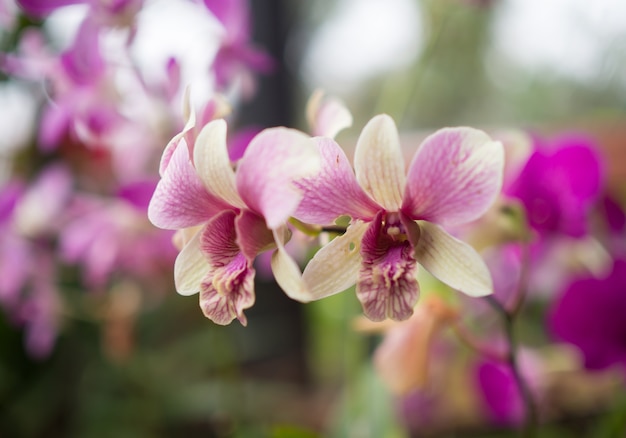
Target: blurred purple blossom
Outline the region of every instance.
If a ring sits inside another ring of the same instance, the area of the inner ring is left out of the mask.
[[[157,230],[148,223],[146,216],[147,205],[156,185],[156,181],[142,181],[119,188],[118,197],[102,197],[84,194],[76,195],[67,214],[68,220],[60,234],[60,250],[62,259],[67,263],[83,266],[84,281],[88,287],[99,288],[106,286],[108,281],[115,275],[124,275],[142,279],[159,276],[173,264],[177,252],[172,244],[172,232]]]
[[[271,57],[263,51],[251,45],[251,25],[250,21],[251,15],[249,4],[247,0],[204,0],[205,6],[211,11],[224,27],[224,32],[219,49],[214,61],[212,68],[215,74],[218,89],[223,90],[234,82],[238,83],[243,97],[249,97],[255,91],[255,85],[253,73],[269,73],[274,67],[274,63]]]
[[[60,297],[56,286],[55,255],[51,237],[59,224],[57,219],[69,200],[71,179],[65,167],[58,165],[51,165],[43,170],[35,181],[29,186],[18,180],[9,181],[0,191],[0,304],[4,309],[10,321],[19,326],[24,326],[26,334],[26,348],[33,357],[45,357],[53,347],[56,336],[57,322],[60,305]]]
[[[518,177],[506,190],[507,195],[520,199],[527,211],[527,217],[532,228],[544,236],[559,234],[578,238],[584,236],[588,231],[588,216],[593,203],[597,200],[602,188],[603,176],[601,161],[595,145],[591,139],[582,135],[574,134],[564,134],[547,142],[536,138],[534,153],[530,157]]]
[[[575,345],[581,350],[584,357],[585,365],[588,369],[602,369],[615,365],[626,367],[626,315],[626,260],[615,260],[610,274],[604,278],[589,277],[577,279],[564,289],[549,313],[548,322],[549,331],[557,338]]]

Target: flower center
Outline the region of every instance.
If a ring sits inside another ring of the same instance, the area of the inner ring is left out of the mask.
[[[401,221],[399,213],[395,212],[390,213],[386,213],[383,219],[383,233],[385,233],[395,242],[399,243],[403,242],[407,240],[407,235],[406,230],[404,226]]]

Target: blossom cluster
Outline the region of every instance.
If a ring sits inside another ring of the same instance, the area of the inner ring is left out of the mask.
[[[344,291],[356,283],[356,292],[366,316],[375,321],[386,319],[405,320],[411,316],[420,292],[417,277],[419,265],[449,286],[472,296],[485,296],[492,292],[490,274],[480,255],[469,245],[452,236],[444,227],[455,227],[478,219],[491,205],[500,191],[504,158],[503,146],[483,132],[472,128],[449,128],[438,131],[424,140],[406,170],[396,125],[388,115],[378,115],[368,122],[358,138],[354,155],[354,169],[333,136],[352,122],[351,114],[339,101],[316,94],[309,104],[308,113],[314,137],[287,128],[268,128],[253,138],[240,160],[231,162],[227,152],[226,137],[227,123],[222,119],[212,120],[204,126],[196,126],[196,117],[192,114],[184,130],[173,139],[165,150],[161,166],[161,179],[152,198],[149,210],[150,219],[157,226],[178,231],[183,246],[175,264],[175,281],[178,292],[185,295],[199,293],[201,307],[205,315],[216,323],[227,324],[236,318],[246,324],[244,310],[254,303],[254,259],[261,252],[274,249],[271,265],[275,279],[288,296],[305,303]],[[300,227],[323,233],[337,231],[338,219],[349,217],[349,224],[314,255],[302,272],[284,247],[292,231],[288,221],[295,219]]]
[[[143,0],[99,1],[49,1],[25,0],[17,2],[2,2],[0,40],[6,48],[0,55],[0,70],[8,79],[1,88],[22,90],[34,113],[21,119],[33,120],[27,130],[37,133],[36,138],[14,136],[9,153],[3,155],[0,189],[0,274],[0,304],[12,324],[24,327],[26,348],[34,357],[45,357],[52,349],[64,315],[74,313],[67,301],[67,288],[103,293],[120,285],[143,290],[146,300],[156,300],[169,288],[172,264],[177,253],[171,244],[172,233],[154,228],[147,219],[148,204],[157,182],[157,171],[163,143],[186,123],[179,104],[186,87],[185,71],[191,69],[188,57],[165,53],[163,64],[148,68],[135,56],[145,22],[142,16],[166,5]],[[250,43],[250,14],[247,1],[184,1],[215,34],[206,43],[208,53],[213,46],[216,54],[204,73],[213,91],[200,97],[201,118],[224,112],[224,104],[211,96],[216,91],[229,95],[234,103],[254,93],[254,74],[272,69],[270,56]],[[53,31],[58,22],[68,28],[75,27],[65,42]]]

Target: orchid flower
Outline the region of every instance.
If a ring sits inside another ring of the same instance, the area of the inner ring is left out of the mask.
[[[254,137],[234,171],[229,158],[226,142],[227,124],[222,118],[207,124],[198,134],[192,149],[188,147],[184,133],[176,137],[178,144],[165,152],[170,155],[162,169],[162,177],[151,200],[148,210],[149,219],[158,227],[169,229],[185,229],[200,226],[182,249],[175,262],[174,273],[176,290],[183,295],[200,294],[200,305],[206,317],[219,324],[229,324],[235,317],[245,326],[247,321],[243,311],[254,304],[254,269],[252,263],[257,254],[273,247],[277,249],[273,266],[276,279],[281,286],[288,286],[284,279],[298,267],[283,248],[289,233],[285,223],[297,207],[302,195],[292,182],[319,171],[319,157],[314,145],[308,136],[295,130],[284,128],[272,128],[264,130]],[[288,287],[284,287],[292,298],[299,298]]]
[[[429,136],[417,151],[406,173],[396,125],[388,115],[380,115],[373,118],[364,128],[358,140],[355,152],[355,174],[339,145],[330,138],[318,137],[315,141],[322,157],[322,172],[296,183],[305,195],[294,217],[307,223],[332,224],[338,217],[348,215],[352,220],[345,233],[334,239],[317,253],[305,268],[300,285],[302,293],[309,302],[341,292],[356,283],[356,292],[366,316],[375,321],[386,319],[404,320],[410,317],[419,295],[419,286],[417,281],[418,263],[442,282],[471,296],[483,296],[492,293],[492,282],[486,265],[473,248],[450,235],[442,226],[455,226],[475,220],[487,210],[500,190],[504,155],[501,143],[492,141],[484,132],[470,128],[445,128]]]

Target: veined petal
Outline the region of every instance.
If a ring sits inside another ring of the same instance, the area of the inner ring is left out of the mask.
[[[286,295],[295,300],[302,302],[306,302],[310,301],[307,285],[304,283],[300,269],[297,264],[291,257],[286,250],[284,246],[289,237],[290,233],[285,225],[273,230],[274,239],[276,243],[277,249],[272,255],[271,264],[272,271],[276,282],[286,294]]]
[[[335,141],[329,138],[317,138],[313,139],[317,146],[322,160],[321,171],[315,175],[296,182],[296,186],[303,192],[303,198],[294,215],[298,219],[308,223],[319,224],[331,224],[338,216],[346,215],[360,219],[371,220],[382,207],[376,204],[363,190],[358,183],[353,170],[344,152]]]
[[[357,180],[361,186],[372,198],[389,211],[398,211],[401,205],[406,181],[404,160],[400,146],[397,128],[392,118],[387,115],[383,114],[371,119],[363,129],[357,143],[355,151],[354,164]]]
[[[198,177],[189,158],[189,151],[183,141],[175,150],[171,160],[162,178],[159,182],[151,199],[148,209],[148,217],[155,226],[167,229],[179,229],[200,224],[208,220],[220,211],[229,207],[224,202],[207,192],[202,182]]]
[[[209,275],[202,281],[200,295],[200,306],[205,316],[220,325],[227,325],[236,317],[244,327],[248,321],[242,311],[253,306],[255,300],[254,291],[254,279],[255,271],[242,254],[240,252],[225,265],[212,270]]]
[[[380,212],[374,220],[369,225],[363,236],[361,251],[363,262],[359,273],[356,290],[357,296],[363,306],[364,314],[373,321],[380,321],[386,318],[397,320],[405,320],[411,316],[419,294],[419,286],[417,282],[417,264],[413,256],[413,246],[410,240],[399,238],[395,230],[399,230],[399,224],[390,222],[387,218],[383,224],[383,212]]]
[[[434,276],[451,287],[471,296],[478,297],[489,295],[493,292],[493,287],[490,273],[485,263],[478,253],[469,245],[453,237],[437,225],[426,221],[418,221],[420,232],[419,240],[415,246],[415,259],[428,271]]]
[[[308,123],[314,136],[319,136],[333,138],[342,130],[351,126],[353,122],[353,118],[351,113],[339,99],[325,95],[324,91],[317,89],[311,96],[307,104],[306,111],[306,115]]]
[[[272,248],[276,246],[273,232],[267,228],[264,219],[255,213],[248,210],[243,210],[235,221],[235,225],[237,236],[237,243],[241,251],[247,259],[251,262],[259,253]]]
[[[301,190],[297,188],[294,182],[314,174],[320,170],[320,159],[318,151],[310,137],[296,130],[284,128],[270,128],[261,132],[252,140],[239,164],[236,176],[237,189],[244,202],[254,211],[260,214],[265,218],[268,228],[275,229],[285,222],[295,211],[302,198]]]
[[[181,132],[174,136],[166,146],[164,150],[160,161],[159,172],[160,176],[163,176],[168,165],[173,155],[181,140],[185,139],[185,146],[189,148],[189,144],[193,144],[193,139],[187,134],[194,129],[196,121],[195,113],[192,111],[190,101],[190,88],[186,87],[183,100],[183,111],[186,123]]]
[[[207,190],[216,196],[223,199],[231,205],[238,208],[243,208],[245,205],[237,192],[235,184],[235,174],[230,162],[226,141],[227,127],[226,123],[222,118],[211,122],[202,129],[196,140],[194,151],[194,161],[195,167]]]
[[[237,242],[236,214],[232,211],[225,211],[212,219],[201,233],[200,248],[208,261],[210,268],[207,274],[202,280],[200,290],[200,305],[206,317],[219,324],[229,324],[233,319],[238,318],[242,324],[246,326],[246,319],[243,310],[252,306],[254,302],[254,271],[251,261],[241,252]]]
[[[484,132],[471,128],[447,128],[438,131],[427,138],[416,153],[409,168],[407,185],[402,208],[403,212],[413,219],[421,219],[444,225],[460,225],[476,219],[485,213],[495,199],[501,188],[504,163],[504,152],[502,144],[494,141]]]
[[[174,272],[175,288],[179,294],[188,296],[199,292],[202,281],[205,277],[210,269],[209,262],[200,249],[200,237],[203,231],[198,231],[184,247],[177,257],[174,266]]]
[[[360,253],[361,245],[361,240],[367,228],[367,224],[360,221],[356,221],[350,225],[344,234],[335,238],[319,250],[306,266],[303,273],[303,280],[308,286],[307,291],[308,295],[307,301],[316,300],[342,292],[355,284],[362,262],[362,257]]]

